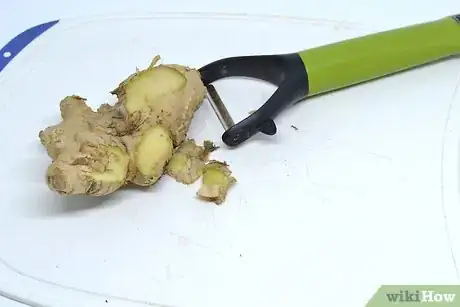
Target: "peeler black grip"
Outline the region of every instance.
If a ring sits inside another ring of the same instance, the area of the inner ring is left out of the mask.
[[[222,136],[223,142],[228,146],[233,147],[242,143],[258,132],[270,135],[276,134],[277,130],[274,119],[279,112],[287,106],[307,96],[308,92],[308,77],[301,58],[295,53],[290,54],[272,55],[263,55],[232,57],[219,60],[200,68],[201,77],[203,82],[208,89],[208,93],[211,97],[211,102],[222,124],[226,130]],[[219,96],[213,87],[211,82],[228,77],[246,77],[258,79],[266,81],[278,87],[272,96],[260,108],[243,120],[236,124],[234,124]]]

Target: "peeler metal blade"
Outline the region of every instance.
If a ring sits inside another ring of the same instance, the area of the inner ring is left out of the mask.
[[[211,83],[206,86],[206,97],[214,111],[220,122],[225,131],[227,130],[235,124],[229,112],[215,88]]]
[[[214,112],[218,118],[221,124],[225,131],[227,131],[235,125],[235,123],[221,98],[213,85],[209,84],[206,87],[206,97],[212,107]],[[272,120],[267,120],[263,122],[258,127],[259,131],[267,135],[274,135],[276,132],[276,126]]]

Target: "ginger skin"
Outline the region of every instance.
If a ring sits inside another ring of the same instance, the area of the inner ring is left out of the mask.
[[[173,155],[174,149],[184,141],[194,113],[203,101],[205,89],[197,70],[178,65],[155,65],[160,57],[155,57],[148,69],[138,71],[119,84],[113,92],[118,98],[118,102],[113,106],[106,104],[101,105],[95,113],[87,104],[85,99],[76,95],[66,97],[61,101],[60,106],[62,121],[57,124],[48,127],[39,132],[39,138],[52,161],[47,170],[46,181],[50,189],[61,194],[82,194],[96,196],[109,195],[129,183],[144,186],[150,186],[157,182],[164,172],[167,164]]]

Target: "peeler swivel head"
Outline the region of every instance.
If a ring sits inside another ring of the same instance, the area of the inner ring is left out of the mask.
[[[277,129],[274,119],[283,108],[307,96],[308,92],[308,77],[302,61],[298,54],[293,54],[271,55],[259,55],[225,58],[206,65],[199,69],[203,83],[205,84],[207,91],[207,97],[214,111],[225,130],[222,136],[222,140],[228,147],[235,147],[241,144],[259,132],[268,135],[276,135]],[[212,82],[229,77],[240,77],[238,76],[264,80],[278,87],[274,94],[257,110],[244,119],[235,124],[231,116],[213,85]]]

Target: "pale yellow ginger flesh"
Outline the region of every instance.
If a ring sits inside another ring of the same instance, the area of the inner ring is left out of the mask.
[[[127,175],[128,167],[130,160],[125,151],[119,148],[115,147],[107,147],[104,153],[108,159],[107,163],[104,170],[92,172],[90,175],[93,180],[102,182],[115,183],[124,183]]]
[[[169,131],[160,125],[155,125],[142,131],[142,133],[123,137],[123,139],[130,153],[132,164],[130,170],[129,181],[137,185],[144,186],[150,186],[160,179],[164,172],[166,166],[173,154],[174,149],[171,137]]]
[[[176,65],[156,65],[158,58],[155,58],[147,69],[136,72],[121,83],[112,93],[118,97],[117,107],[124,115],[129,125],[135,127],[140,130],[147,128],[153,124],[160,124],[170,131],[173,141],[175,147],[181,144],[185,139],[194,113],[201,104],[205,96],[205,88],[198,71],[184,66]]]
[[[125,101],[124,106],[129,114],[133,114],[136,112],[148,112],[148,109],[152,107],[159,98],[179,91],[183,89],[187,82],[186,78],[178,71],[172,68],[164,66],[161,66],[154,69],[149,69],[144,72],[138,72],[124,84],[123,88]]]
[[[66,96],[60,103],[62,121],[39,132],[39,137],[52,161],[46,172],[47,183],[50,189],[61,194],[83,194],[97,196],[110,194],[130,183],[143,186],[153,185],[162,176],[175,148],[184,141],[194,114],[204,99],[205,88],[202,82],[198,71],[181,65],[156,65],[160,57],[155,57],[150,66],[143,70],[139,70],[120,83],[113,92],[119,100],[114,106],[103,104],[95,112],[88,106],[84,98],[77,96]]]
[[[161,173],[172,155],[173,149],[172,141],[168,131],[161,126],[155,126],[144,133],[140,142],[137,146],[135,154],[136,164],[140,173],[146,176],[151,176],[158,177],[158,174]]]
[[[205,141],[203,146],[197,145],[193,139],[188,139],[181,144],[177,149],[174,154],[166,169],[166,173],[177,181],[184,184],[192,184],[202,176],[210,152],[215,150],[215,146],[208,141]]]
[[[202,183],[197,193],[197,196],[204,200],[208,201],[213,202],[218,205],[222,204],[225,200],[228,192],[231,187],[236,183],[236,179],[232,175],[232,173],[228,167],[226,163],[214,160],[211,160],[205,167],[203,171]]]

